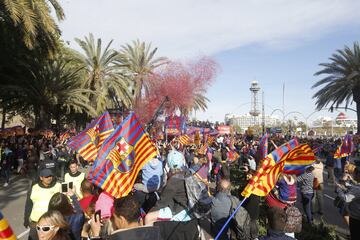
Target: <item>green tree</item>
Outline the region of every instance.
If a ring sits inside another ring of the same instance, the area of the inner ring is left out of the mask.
[[[93,91],[89,96],[91,106],[95,109],[97,113],[100,113],[109,107],[109,102],[116,100],[120,100],[126,108],[130,105],[131,99],[129,88],[129,83],[124,76],[124,70],[117,64],[118,52],[111,48],[112,40],[107,44],[103,50],[102,46],[102,42],[100,38],[95,42],[94,37],[90,32],[89,37],[85,37],[85,40],[75,39],[82,49],[84,54],[78,53],[77,55],[83,66],[85,71],[86,72],[82,82],[82,86]]]
[[[141,99],[143,93],[148,95],[149,89],[149,82],[147,76],[153,73],[156,68],[163,65],[168,63],[168,59],[164,57],[154,58],[157,51],[157,48],[152,49],[151,44],[147,44],[138,40],[132,42],[132,44],[126,44],[122,46],[119,55],[119,66],[124,67],[127,71],[127,75],[132,83],[133,93],[132,106]]]
[[[32,63],[26,66],[26,77],[20,77],[15,80],[11,78],[5,79],[6,81],[2,86],[0,92],[9,109],[22,113],[32,112],[35,117],[35,127],[38,128],[48,127],[50,122],[50,118],[56,118],[60,123],[60,118],[68,113],[75,112],[85,112],[94,116],[96,114],[94,109],[89,105],[89,101],[87,95],[90,91],[81,87],[79,79],[79,69],[75,69],[70,66],[70,62],[60,58],[43,64],[34,59]]]
[[[60,31],[54,19],[51,14],[52,9],[55,13],[58,20],[63,20],[65,16],[61,6],[57,0],[47,0],[49,1],[41,0],[5,0],[0,2],[0,19],[6,23],[9,31],[13,28],[22,35],[22,40],[29,49],[32,49],[39,44],[52,54],[55,52],[57,41],[60,35]]]
[[[358,42],[355,42],[351,48],[347,46],[342,50],[338,50],[329,58],[330,62],[326,63],[321,63],[322,70],[315,73],[315,76],[325,75],[325,77],[314,84],[312,88],[322,87],[314,94],[313,98],[316,98],[316,106],[318,110],[322,109],[331,103],[331,107],[339,107],[343,102],[347,108],[354,100],[356,105],[357,115],[357,132],[360,133],[360,50]]]

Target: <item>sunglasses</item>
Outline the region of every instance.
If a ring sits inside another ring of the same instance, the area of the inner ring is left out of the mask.
[[[54,229],[55,226],[39,226],[37,225],[36,227],[37,231],[47,232],[53,229]]]

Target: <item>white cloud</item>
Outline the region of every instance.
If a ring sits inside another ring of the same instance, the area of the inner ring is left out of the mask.
[[[359,24],[358,11],[360,7],[360,1],[356,0],[256,0],[252,1],[236,0],[104,0],[61,0],[66,14],[66,20],[60,24],[64,39],[73,42],[74,37],[82,37],[91,32],[105,40],[114,39],[116,47],[137,38],[150,42],[155,46],[159,47],[159,53],[166,56],[175,58],[180,57],[189,57],[202,54],[209,55],[234,48],[256,43],[272,48],[287,48],[296,45],[300,42],[319,37],[331,31],[337,27],[349,24]]]

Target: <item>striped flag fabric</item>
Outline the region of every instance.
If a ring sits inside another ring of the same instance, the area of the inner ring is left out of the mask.
[[[14,233],[9,225],[7,221],[4,217],[0,211],[0,239],[3,240],[15,240],[17,239]]]
[[[110,135],[114,130],[111,118],[107,111],[98,118],[92,121],[87,128],[75,136],[70,139],[67,144],[69,147],[75,151],[87,161],[94,161],[96,158],[99,150],[103,143]]]
[[[207,144],[211,145],[214,141],[215,140],[215,136],[209,135],[208,134],[207,140]]]
[[[316,160],[315,154],[314,153],[311,148],[308,144],[301,144],[295,148],[285,156],[282,160],[284,160],[285,164],[283,172],[287,174],[294,174],[298,176],[304,173],[307,168],[313,164]]]
[[[354,149],[354,145],[352,139],[352,135],[350,134],[346,134],[341,144],[337,149],[334,155],[334,158],[340,158],[350,156]]]
[[[260,196],[266,196],[269,192],[275,185],[277,180],[278,174],[284,169],[285,162],[281,160],[285,155],[299,145],[297,139],[294,139],[279,147],[265,157],[261,162],[260,168],[257,171],[252,177],[242,193],[242,196],[248,197],[252,194]]]
[[[165,118],[165,128],[167,133],[171,135],[175,135],[179,133],[182,133],[186,131],[186,118],[181,116],[169,116]]]
[[[227,157],[231,162],[232,160],[232,162],[237,160],[238,159],[240,155],[233,149],[227,152]]]
[[[59,136],[60,142],[64,143],[62,142],[65,142],[69,137],[70,139],[70,135],[69,131],[67,131],[65,132],[59,135],[61,136]]]
[[[194,174],[196,177],[207,185],[208,185],[208,177],[209,167],[209,163],[205,163],[207,164],[203,164],[198,171]]]
[[[260,159],[261,159],[265,158],[268,154],[268,137],[269,137],[268,133],[267,133],[263,135],[260,140],[259,143]]]
[[[187,145],[191,144],[191,140],[189,136],[186,134],[184,135],[182,135],[178,137],[178,141],[183,145]]]
[[[88,177],[90,181],[114,197],[119,198],[125,196],[130,192],[138,174],[141,169],[148,161],[157,156],[157,150],[155,146],[132,111],[127,118],[120,124],[106,140],[99,151],[97,158]]]
[[[354,147],[353,138],[351,134],[347,134],[344,138],[344,140],[341,150],[340,148],[340,153],[343,154],[347,153],[349,156],[354,151]]]

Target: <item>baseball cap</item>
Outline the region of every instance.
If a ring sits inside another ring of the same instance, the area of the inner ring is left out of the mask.
[[[42,177],[47,177],[52,176],[54,175],[51,169],[45,168],[43,169],[41,169],[39,175]]]

